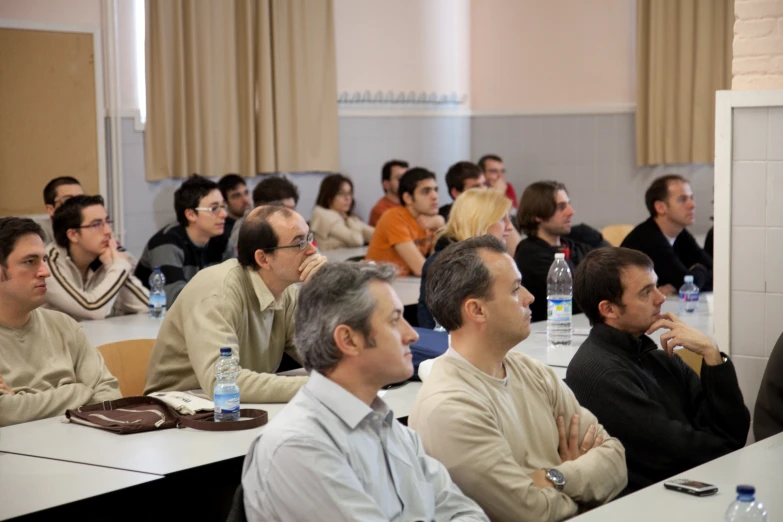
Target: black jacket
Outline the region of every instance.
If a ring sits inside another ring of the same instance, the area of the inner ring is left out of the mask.
[[[685,275],[693,275],[695,283],[701,291],[711,291],[713,280],[713,259],[698,244],[692,235],[685,229],[678,235],[673,245],[669,244],[668,240],[652,217],[638,225],[624,240],[621,246],[641,251],[648,255],[652,259],[657,276],[659,286],[670,284],[677,289],[682,286]]]
[[[755,439],[759,441],[770,436],[783,432],[783,335],[781,335],[774,346],[766,367],[761,383],[754,411],[753,424]]]
[[[428,257],[423,266],[421,276],[420,291],[420,295],[417,307],[417,313],[418,327],[430,329],[435,329],[435,321],[428,308],[426,302],[426,290],[427,272],[430,266],[435,260],[438,254],[448,246],[456,241],[443,235],[436,243],[434,249],[434,253]]]
[[[567,369],[566,381],[581,405],[594,413],[610,434],[620,440],[625,447],[628,470],[628,486],[624,493],[632,492],[670,477],[745,446],[750,423],[750,415],[744,403],[733,364],[730,360],[716,366],[701,365],[701,378],[677,356],[670,357],[647,336],[638,338],[603,324],[597,324],[574,356]]]
[[[532,321],[547,320],[547,278],[549,270],[554,261],[555,253],[565,252],[567,261],[573,277],[575,268],[584,258],[591,249],[588,245],[570,239],[566,237],[561,237],[561,247],[554,247],[538,237],[532,236],[521,241],[517,247],[514,258],[522,276],[522,284],[533,296],[535,300],[530,307],[532,314]],[[572,304],[573,314],[581,311],[573,299]]]

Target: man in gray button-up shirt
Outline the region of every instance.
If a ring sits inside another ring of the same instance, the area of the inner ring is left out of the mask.
[[[374,266],[356,263],[342,263],[323,267],[302,290],[296,317],[295,342],[305,368],[311,370],[311,379],[272,421],[252,446],[246,459],[242,479],[245,509],[249,520],[398,521],[489,521],[483,511],[453,483],[443,465],[425,454],[419,436],[395,421],[392,410],[376,395],[382,386],[409,378],[413,371],[409,345],[417,339],[417,334],[402,317],[403,306],[390,284],[396,272],[391,265]]]

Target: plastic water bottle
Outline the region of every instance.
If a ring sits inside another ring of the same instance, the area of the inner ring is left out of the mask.
[[[166,311],[166,294],[164,289],[166,280],[164,275],[159,267],[155,267],[149,278],[150,295],[149,300],[149,313],[151,318],[155,318],[157,319],[165,317]]]
[[[240,392],[237,383],[237,378],[239,370],[239,366],[237,360],[233,357],[231,348],[224,347],[220,349],[220,356],[216,362],[214,371],[216,380],[214,390],[214,418],[215,422],[233,421],[238,421],[240,417]]]
[[[698,308],[699,300],[699,289],[693,282],[693,275],[686,275],[684,278],[684,284],[679,288],[680,306],[680,312],[693,313]]]
[[[548,345],[553,346],[570,346],[572,338],[572,275],[563,253],[555,253],[555,260],[550,269],[547,278],[547,329]]]
[[[728,508],[725,515],[725,522],[768,522],[768,517],[765,508],[761,502],[755,500],[755,487],[748,485],[738,485],[736,489],[738,497]]]

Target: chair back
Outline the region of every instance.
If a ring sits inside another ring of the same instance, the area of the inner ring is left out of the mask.
[[[156,339],[137,339],[105,344],[98,347],[106,365],[110,372],[118,379],[121,393],[123,397],[139,396],[143,395],[145,383],[147,365]]]
[[[619,247],[627,235],[633,230],[634,226],[625,224],[617,224],[615,225],[610,225],[605,227],[601,230],[601,234],[604,240],[608,242],[611,246]]]
[[[702,364],[703,357],[691,351],[684,348],[681,348],[674,351],[696,374],[700,376],[700,372]]]

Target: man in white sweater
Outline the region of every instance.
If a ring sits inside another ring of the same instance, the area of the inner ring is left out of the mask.
[[[577,514],[580,509],[605,503],[622,491],[627,482],[624,447],[604,430],[592,413],[581,407],[568,387],[547,366],[511,349],[529,335],[531,294],[521,286],[522,276],[498,239],[488,235],[455,243],[442,251],[427,273],[427,304],[435,319],[451,333],[451,348],[436,361],[415,402],[408,424],[421,435],[427,453],[445,464],[456,484],[482,507],[493,521],[559,521]]]
[[[50,275],[47,265],[41,227],[30,219],[10,217],[0,219],[0,427],[31,421],[63,414],[66,410],[121,397],[117,380],[108,371],[99,352],[88,342],[79,324],[62,313],[41,308],[46,299],[47,287],[46,280]]]

